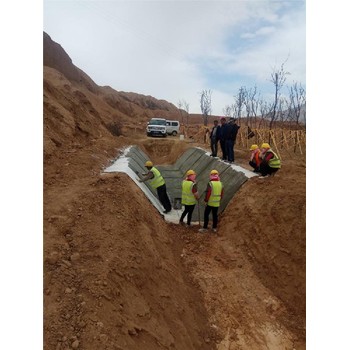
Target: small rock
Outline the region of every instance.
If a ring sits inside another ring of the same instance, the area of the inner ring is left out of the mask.
[[[128,331],[129,335],[137,335],[137,330],[136,332],[135,328],[130,329]]]
[[[75,340],[71,345],[73,349],[77,349],[79,346],[79,340]]]
[[[89,316],[90,320],[94,322],[97,322],[98,320],[97,315],[93,314]]]
[[[108,340],[108,336],[105,334],[101,334],[99,335],[100,341],[105,342]]]
[[[67,287],[65,290],[65,294],[69,294],[72,293],[72,289]]]
[[[80,321],[78,324],[78,325],[80,328],[84,328],[86,325],[87,324],[83,321]]]
[[[51,252],[50,256],[46,258],[46,261],[50,264],[56,264],[59,258],[59,253],[56,251],[52,252]]]
[[[80,255],[77,251],[76,253],[74,253],[70,256],[70,260],[73,262],[78,261],[80,259]]]
[[[62,263],[68,267],[71,267],[71,263],[68,261],[63,259],[62,262]]]

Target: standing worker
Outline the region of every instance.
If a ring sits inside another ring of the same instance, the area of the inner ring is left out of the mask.
[[[263,178],[270,175],[274,175],[281,167],[281,162],[277,154],[273,151],[268,143],[263,143],[261,146],[261,158],[262,160],[260,166],[260,170],[261,176],[258,178]]]
[[[232,131],[231,135],[232,143],[232,162],[236,161],[235,160],[234,148],[236,141],[237,135],[240,128],[241,127],[237,124],[237,120],[234,118],[231,119],[232,127]]]
[[[190,226],[192,217],[192,213],[199,198],[197,187],[197,185],[195,181],[196,177],[196,173],[192,170],[188,170],[186,174],[186,178],[182,182],[182,198],[181,202],[185,207],[185,208],[180,218],[179,223],[184,225],[184,219],[187,214],[187,225]]]
[[[214,125],[210,133],[210,138],[211,152],[212,150],[211,156],[213,157],[217,157],[217,150],[218,142],[220,137],[219,132],[220,134],[220,129],[218,125],[218,121],[216,120],[214,120]]]
[[[226,126],[221,134],[222,135],[222,139],[225,140],[225,149],[228,163],[233,163],[235,158],[234,157],[234,147],[236,140],[237,134],[240,127],[236,122],[236,119],[232,118],[231,117],[229,121],[226,125]]]
[[[260,168],[261,159],[260,154],[261,152],[258,146],[259,145],[253,144],[250,148],[251,153],[250,158],[249,164],[252,168],[253,167],[255,173],[259,172]]]
[[[158,169],[154,167],[152,162],[148,160],[147,162],[146,160],[145,166],[148,170],[148,172],[147,173],[143,173],[144,178],[137,180],[140,182],[144,182],[151,179],[150,183],[152,187],[153,188],[157,190],[158,197],[165,210],[164,209],[163,213],[166,214],[171,211],[171,204],[169,198],[167,194],[165,181]]]
[[[212,231],[215,232],[217,231],[218,215],[218,211],[223,194],[223,185],[219,178],[219,174],[217,170],[212,170],[210,173],[209,181],[207,186],[205,198],[204,200],[206,205],[204,213],[204,224],[203,228],[199,229],[199,232],[206,232],[208,229],[209,215],[212,211],[213,222],[212,227]]]
[[[221,125],[218,128],[219,137],[220,145],[222,153],[222,157],[221,159],[225,161],[226,159],[227,161],[226,143],[225,137],[226,133],[227,124],[226,123],[226,118],[224,117],[223,116],[220,120]]]

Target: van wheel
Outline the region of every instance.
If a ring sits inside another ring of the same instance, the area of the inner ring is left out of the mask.
[[[178,133],[174,130],[172,133],[173,136],[176,136],[177,134]]]

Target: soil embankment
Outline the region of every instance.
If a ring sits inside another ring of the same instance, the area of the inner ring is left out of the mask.
[[[111,89],[97,87],[86,77],[80,81],[69,80],[63,73],[52,67],[44,67],[44,347],[48,350],[82,349],[86,350],[107,349],[139,350],[172,349],[187,350],[217,349],[222,350],[305,349],[305,159],[284,159],[282,169],[275,177],[264,179],[254,178],[245,183],[220,217],[218,235],[199,235],[197,227],[188,229],[172,224],[167,224],[136,185],[124,174],[101,174],[124,146],[138,144],[150,157],[155,164],[171,164],[189,147],[197,145],[208,147],[201,142],[201,125],[192,124],[191,128],[196,142],[182,141],[176,138],[152,139],[144,137],[144,122],[167,106],[164,101],[155,107],[156,99],[115,94]],[[247,150],[238,149],[236,158],[239,164],[247,166]]]

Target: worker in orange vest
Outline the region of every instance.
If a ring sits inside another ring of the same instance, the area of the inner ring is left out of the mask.
[[[254,168],[253,172],[258,173],[260,169],[261,158],[260,155],[261,152],[258,146],[259,145],[254,144],[250,146],[250,152],[251,150],[249,165]]]

